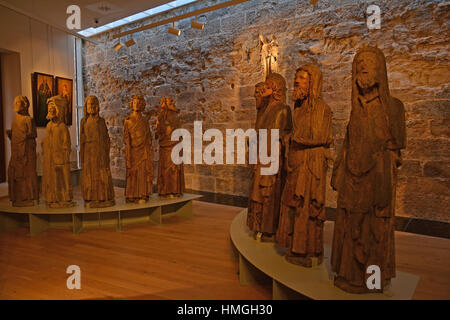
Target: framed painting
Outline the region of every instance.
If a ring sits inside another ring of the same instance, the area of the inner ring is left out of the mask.
[[[54,96],[54,77],[51,75],[36,72],[32,74],[32,89],[33,111],[35,122],[37,127],[45,127],[48,122],[47,118],[48,106],[47,101],[50,97]]]
[[[68,107],[66,112],[65,119],[64,121],[66,125],[71,126],[72,125],[73,103],[73,80],[71,79],[59,77],[55,77],[55,84],[56,94],[54,95],[60,95],[67,99]]]

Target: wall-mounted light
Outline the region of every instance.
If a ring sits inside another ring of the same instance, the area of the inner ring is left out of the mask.
[[[173,21],[173,26],[169,28],[168,32],[171,34],[173,34],[177,36],[180,36],[181,32],[181,30],[175,28],[175,24]]]
[[[113,46],[115,47],[113,47],[115,51],[116,51],[120,50],[123,46],[123,45],[120,40],[121,39],[119,39],[118,43]]]
[[[131,47],[132,45],[136,44],[136,43],[133,37],[131,37],[130,40],[126,41],[125,44],[127,47]]]
[[[197,17],[196,16],[195,20],[192,20],[191,25],[192,28],[200,30],[203,30],[205,25],[203,24],[205,23],[201,23],[197,21]]]

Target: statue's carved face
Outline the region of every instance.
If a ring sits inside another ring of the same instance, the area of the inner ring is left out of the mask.
[[[267,92],[268,96],[272,96],[274,100],[280,101],[282,98],[286,93],[286,89],[284,85],[278,79],[274,78],[268,78],[266,81],[266,86],[270,89],[265,92],[266,94]]]
[[[17,96],[14,100],[14,112],[19,113],[24,113],[22,112],[26,111],[26,106],[24,101],[18,97]]]
[[[166,99],[166,104],[169,109],[174,110],[175,110],[175,103],[173,99],[169,97],[167,98]]]
[[[51,100],[48,105],[48,113],[46,118],[49,120],[57,120],[59,119],[60,111],[56,104],[53,100]]]
[[[258,109],[264,105],[265,98],[266,98],[272,94],[272,91],[270,87],[265,83],[260,83],[255,86],[255,91],[254,96],[256,100],[256,106]]]
[[[364,90],[369,89],[373,87],[377,84],[377,60],[375,54],[370,52],[365,52],[358,56],[356,63],[356,81],[359,88]]]
[[[141,99],[137,98],[133,98],[131,104],[132,109],[137,112],[142,111],[145,109],[145,105]]]
[[[86,103],[87,111],[87,113],[91,115],[95,115],[99,113],[99,105],[97,101],[95,99],[89,98]]]
[[[305,99],[308,96],[310,88],[310,77],[309,73],[303,70],[299,70],[296,74],[294,82],[294,88],[292,98],[294,101],[301,100]]]

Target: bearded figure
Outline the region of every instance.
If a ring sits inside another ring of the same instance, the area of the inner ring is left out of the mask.
[[[257,238],[263,241],[274,241],[274,237],[278,224],[280,205],[281,191],[283,187],[286,175],[282,160],[284,149],[283,141],[285,136],[290,133],[292,126],[292,118],[290,108],[286,104],[286,81],[281,75],[273,73],[267,78],[263,96],[268,95],[268,100],[267,105],[258,117],[257,124],[257,129],[267,129],[267,145],[268,155],[276,151],[271,149],[271,130],[275,129],[279,130],[278,153],[278,161],[279,165],[276,173],[271,175],[262,175],[262,169],[270,166],[258,163],[254,168],[250,189],[249,198],[249,204],[247,220],[247,225]]]
[[[183,164],[174,164],[171,157],[172,151],[175,146],[179,142],[171,140],[172,132],[181,127],[181,121],[179,115],[179,110],[175,107],[175,103],[173,99],[169,97],[163,97],[160,104],[162,109],[157,118],[155,138],[159,140],[159,159],[158,168],[157,191],[160,196],[169,198],[182,196],[185,189],[185,185]]]
[[[286,147],[287,179],[281,200],[280,224],[277,233],[277,241],[281,246],[289,248],[286,254],[287,261],[307,267],[313,267],[313,258],[317,258],[319,265],[323,260],[323,226],[326,218],[325,209],[325,195],[327,164],[327,158],[329,158],[329,148],[332,143],[331,110],[323,101],[321,96],[322,86],[322,72],[316,65],[305,65],[298,69],[295,76],[293,98],[295,102],[293,121],[293,132],[287,138]]]
[[[36,170],[36,141],[37,133],[34,119],[30,116],[28,111],[30,103],[26,96],[17,96],[14,100],[14,109],[16,115],[12,123],[11,130],[8,131],[8,136],[11,141],[11,157],[8,168],[8,184],[9,198],[14,206],[32,206],[38,203],[39,193],[38,182]]]
[[[348,292],[354,293],[381,292],[395,275],[394,224],[395,195],[396,189],[397,169],[401,162],[400,150],[406,147],[405,111],[401,101],[391,96],[389,91],[385,58],[381,50],[373,47],[368,47],[359,51],[354,58],[352,70],[352,109],[343,147],[335,163],[331,183],[333,188],[338,191],[337,214],[334,230],[331,264],[336,275],[334,283],[338,287]],[[368,277],[367,268],[372,265],[378,266],[381,271],[381,289],[369,290],[366,283]]]
[[[256,130],[258,130],[260,126],[261,115],[263,114],[266,109],[268,104],[269,98],[272,92],[268,86],[266,82],[260,82],[255,85],[255,91],[254,95],[256,103],[257,115],[255,127]]]
[[[72,181],[70,170],[70,161],[71,143],[69,131],[66,125],[63,121],[67,106],[67,102],[65,98],[61,96],[55,96],[47,100],[48,106],[48,112],[47,119],[51,121],[47,124],[45,137],[42,142],[43,158],[42,196],[48,206],[54,208],[67,207],[71,207],[76,204],[73,202]]]

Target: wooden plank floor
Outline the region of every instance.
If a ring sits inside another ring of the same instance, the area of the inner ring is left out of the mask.
[[[231,258],[229,228],[233,218],[243,209],[233,207],[194,201],[194,219],[183,219],[179,217],[167,218],[162,226],[147,224],[127,225],[120,234],[111,228],[88,229],[78,236],[67,230],[51,230],[32,237],[28,235],[26,227],[0,234],[0,299],[271,299],[271,286],[239,286],[237,262]],[[397,269],[421,276],[414,299],[450,299],[450,240],[397,232]],[[81,290],[67,290],[66,285],[66,267],[74,264],[81,267]],[[325,243],[331,243],[333,222],[326,222]]]

